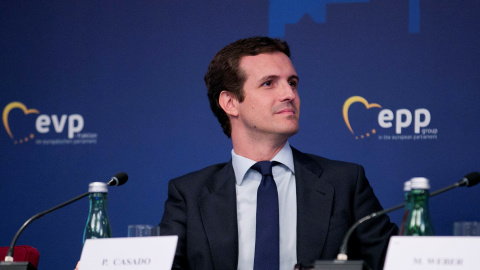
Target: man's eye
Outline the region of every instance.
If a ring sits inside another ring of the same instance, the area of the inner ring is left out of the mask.
[[[267,86],[271,86],[272,85],[272,81],[268,81],[263,84],[263,85]]]
[[[288,83],[292,86],[297,86],[298,82],[296,81],[291,81]]]

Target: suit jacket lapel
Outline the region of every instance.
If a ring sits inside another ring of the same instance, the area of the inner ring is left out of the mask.
[[[236,269],[238,258],[238,228],[237,223],[236,200],[235,178],[231,161],[221,170],[212,176],[212,181],[206,186],[203,194],[200,200],[200,211],[208,242],[212,256],[213,263],[215,269]]]
[[[294,160],[297,194],[297,261],[303,263],[311,263],[319,258],[323,250],[328,230],[333,203],[334,189],[329,183],[321,179],[324,168],[319,164],[315,163],[311,158],[292,147]],[[205,187],[205,191],[200,199],[200,211],[215,269],[236,269],[238,260],[238,231],[236,207],[236,201],[235,178],[232,165],[230,160],[222,170],[212,176],[212,181]]]
[[[295,173],[297,193],[297,259],[299,263],[311,263],[319,258],[322,252],[326,238],[332,209],[334,190],[332,186],[321,178],[324,169],[321,165],[314,162],[311,158],[295,149],[292,148],[294,159]]]

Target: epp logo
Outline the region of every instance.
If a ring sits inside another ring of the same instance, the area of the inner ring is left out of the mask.
[[[424,129],[431,123],[431,114],[427,109],[423,108],[416,109],[413,113],[407,109],[399,109],[394,112],[389,109],[383,109],[381,105],[376,103],[370,103],[364,98],[360,96],[352,96],[346,100],[343,106],[343,115],[345,123],[350,132],[355,135],[355,133],[351,126],[349,118],[349,109],[352,104],[357,103],[363,104],[367,110],[374,108],[382,109],[378,114],[377,120],[380,127],[385,129],[395,127],[395,134],[402,134],[402,129],[410,127],[413,120],[414,134],[426,133],[426,132],[430,133],[430,130]],[[370,133],[366,133],[365,135],[360,135],[360,138],[370,137]],[[371,133],[374,134],[378,131],[375,129],[371,129]],[[359,139],[358,135],[355,139]]]
[[[45,114],[41,114],[36,119],[35,123],[35,127],[37,132],[43,134],[50,132],[50,126],[52,125],[56,133],[62,133],[65,128],[66,123],[67,125],[67,133],[69,139],[73,139],[75,134],[81,132],[84,126],[84,120],[82,116],[78,114],[67,115],[63,115],[59,118],[58,116],[54,114],[50,116]],[[19,109],[23,111],[24,115],[35,114],[40,114],[38,110],[33,108],[29,110],[22,102],[11,102],[4,108],[2,116],[3,123],[6,131],[12,140],[13,139],[15,144],[27,142],[36,136],[32,133],[26,136],[15,136],[20,139],[15,139],[15,137],[11,130],[9,121],[8,117],[10,112],[15,109]]]

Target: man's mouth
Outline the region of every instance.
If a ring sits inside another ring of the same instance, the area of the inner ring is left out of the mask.
[[[287,105],[286,107],[285,105],[283,106],[275,112],[277,113],[275,114],[291,114],[293,115],[297,113],[297,112],[296,108],[291,105]]]

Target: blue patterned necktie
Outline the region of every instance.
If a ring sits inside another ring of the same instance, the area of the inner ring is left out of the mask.
[[[270,270],[279,269],[279,208],[277,187],[272,174],[272,167],[276,162],[273,163],[269,161],[259,161],[251,167],[262,174],[262,179],[259,187],[257,193],[256,231],[255,253],[254,262],[254,270]]]

